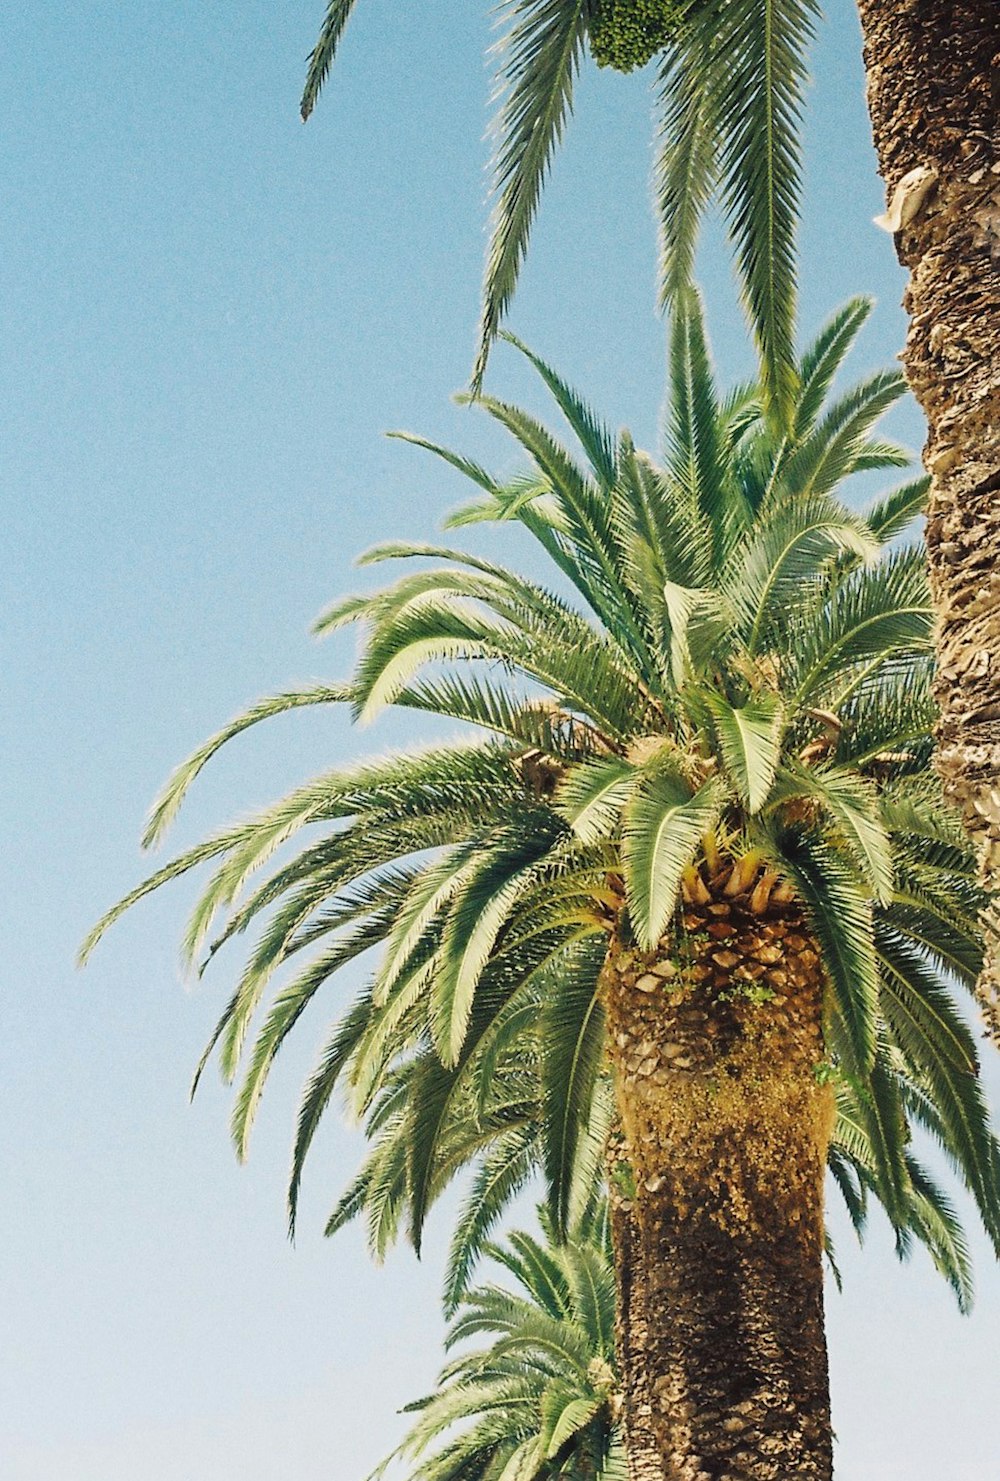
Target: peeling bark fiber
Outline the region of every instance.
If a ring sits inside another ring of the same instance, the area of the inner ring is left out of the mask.
[[[992,888],[1000,887],[1000,123],[1000,3],[982,0],[859,0],[870,112],[881,173],[897,210],[890,212],[898,257],[911,274],[904,301],[911,320],[903,359],[908,380],[929,422],[925,462],[932,479],[927,539],[938,628],[939,770],[979,847],[984,879]],[[1000,996],[988,984],[985,1007],[1000,1031]]]
[[[649,955],[613,942],[602,978],[610,1055],[615,1073],[622,1132],[610,1175],[619,1287],[619,1326],[626,1434],[632,1481],[829,1481],[832,1471],[827,1361],[823,1323],[823,1179],[833,1113],[831,1090],[823,1084],[820,956],[793,902],[769,903],[754,911],[755,891],[726,896],[720,885],[703,903],[685,906],[682,927]]]

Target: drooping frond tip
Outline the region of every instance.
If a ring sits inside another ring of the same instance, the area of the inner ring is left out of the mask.
[[[493,207],[491,232],[484,281],[478,350],[470,382],[474,396],[480,394],[489,354],[516,286],[541,191],[572,107],[573,88],[587,33],[588,6],[585,0],[509,0],[503,9],[512,21],[493,49],[497,59],[496,116],[493,127],[494,149],[491,165]]]
[[[336,55],[343,32],[357,0],[330,0],[317,42],[307,61],[307,74],[300,105],[300,111],[303,122],[308,120],[324,85]]]

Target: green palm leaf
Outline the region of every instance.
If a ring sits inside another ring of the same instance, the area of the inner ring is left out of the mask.
[[[587,1426],[603,1406],[602,1398],[596,1396],[581,1398],[568,1398],[565,1403],[559,1410],[558,1415],[551,1427],[545,1452],[545,1460],[551,1460],[583,1429]]]
[[[487,854],[476,875],[452,904],[442,933],[440,964],[433,983],[431,1028],[441,1059],[447,1066],[456,1064],[465,1040],[474,997],[483,971],[492,954],[499,935],[507,924],[518,894],[526,889],[534,876],[538,855],[544,847],[544,840],[529,839],[516,848]]]
[[[793,492],[804,496],[828,493],[863,464],[868,432],[878,419],[906,393],[906,382],[900,371],[879,371],[840,398],[801,442],[783,467],[782,476],[786,487]],[[893,455],[892,463],[898,467],[898,459]]]
[[[596,478],[604,484],[613,484],[617,476],[617,459],[613,434],[599,419],[578,393],[573,390],[556,371],[513,334],[506,332],[501,337],[517,348],[536,369],[576,436],[587,457]]]
[[[350,702],[351,694],[347,686],[314,685],[307,689],[291,691],[270,697],[250,707],[198,748],[171,776],[152,808],[142,838],[143,848],[149,848],[158,843],[173,821],[188,790],[204,767],[220,749],[239,734],[265,720],[290,710],[310,706]]]
[[[693,795],[683,780],[665,773],[643,781],[624,808],[622,852],[630,920],[643,950],[653,950],[666,928],[677,903],[682,874],[692,862],[703,836],[715,826],[723,799],[716,782],[708,782]]]
[[[326,13],[319,37],[307,63],[307,75],[300,106],[300,110],[303,121],[307,120],[312,112],[336,55],[343,32],[357,0],[329,0]]]
[[[556,796],[556,806],[582,843],[589,844],[611,835],[620,820],[622,809],[635,787],[637,779],[635,768],[623,758],[610,757],[582,762],[567,771],[561,779]]]
[[[712,84],[714,35],[703,12],[695,11],[661,59],[657,81],[658,133],[654,166],[654,193],[660,236],[659,272],[661,306],[671,311],[692,279],[700,223],[718,183],[718,104]]]
[[[500,1137],[477,1171],[457,1219],[452,1237],[443,1293],[445,1316],[452,1317],[467,1289],[472,1269],[485,1249],[491,1231],[511,1200],[526,1184],[537,1165],[536,1129],[530,1125],[513,1128]]]
[[[754,696],[742,706],[735,707],[716,692],[706,689],[704,696],[712,715],[727,773],[751,815],[759,811],[771,794],[781,751],[784,712],[780,699],[775,695],[763,693]]]
[[[894,879],[891,841],[878,811],[877,797],[871,786],[855,773],[830,767],[807,768],[790,761],[783,767],[781,777],[772,794],[773,804],[778,805],[794,798],[808,798],[817,803],[829,817],[856,862],[860,879],[883,905],[893,899]]]
[[[670,353],[670,396],[667,425],[668,472],[688,493],[692,504],[701,511],[716,547],[716,561],[722,552],[717,545],[725,542],[737,511],[731,510],[728,503],[738,496],[727,479],[719,444],[719,415],[700,298],[694,286],[679,290],[671,322]]]
[[[572,107],[573,87],[585,43],[588,7],[585,0],[504,0],[502,14],[509,19],[508,28],[497,46],[499,107],[494,127],[495,144],[492,165],[494,207],[484,286],[478,353],[473,375],[473,389],[480,389],[488,355],[516,285],[543,184]]]
[[[834,314],[803,354],[799,368],[800,384],[796,407],[794,432],[797,439],[801,439],[814,425],[835,377],[858,334],[873,310],[875,300],[860,296],[850,300]]]
[[[589,1122],[594,1091],[604,1058],[604,1021],[597,995],[597,977],[607,951],[603,938],[582,945],[572,957],[561,961],[542,1011],[541,1027],[543,1050],[541,1083],[543,1099],[545,1166],[550,1201],[561,1237],[566,1235],[569,1224],[580,1142]]]
[[[806,582],[817,580],[817,568],[840,554],[863,561],[873,558],[878,546],[860,521],[825,497],[802,497],[768,507],[730,557],[724,574],[725,588],[731,604],[743,620],[747,646],[751,654],[761,650],[795,607]]]
[[[930,486],[930,478],[923,477],[907,483],[881,499],[867,511],[865,519],[880,541],[887,543],[904,532],[916,517],[925,512]]]
[[[793,345],[796,282],[794,240],[800,190],[799,122],[806,76],[805,57],[819,11],[812,0],[731,0],[716,12],[705,8],[703,25],[714,24],[713,65],[704,85],[712,88],[719,127],[718,157],[722,199],[735,249],[748,310],[760,350],[764,395],[778,422],[786,426],[793,416],[798,381]]]
[[[802,636],[793,660],[801,675],[796,695],[802,703],[822,703],[839,709],[850,692],[857,687],[860,665],[882,664],[892,658],[932,651],[932,617],[923,551],[911,548],[888,555],[873,569],[854,573],[839,584],[825,607]]]
[[[907,1162],[912,1190],[910,1202],[910,1216],[914,1231],[930,1253],[935,1266],[951,1286],[956,1296],[960,1312],[967,1314],[972,1308],[974,1289],[969,1248],[966,1236],[953,1206],[934,1181],[913,1157],[908,1155]]]

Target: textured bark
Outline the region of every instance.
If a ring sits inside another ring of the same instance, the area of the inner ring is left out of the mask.
[[[762,915],[752,909],[750,893],[725,898],[720,887],[704,905],[685,910],[684,930],[648,957],[613,942],[602,980],[626,1158],[612,1172],[617,1236],[629,1258],[622,1289],[622,1366],[633,1481],[830,1481],[832,1470],[827,1361],[823,1323],[823,1181],[833,1098],[816,1073],[822,1059],[820,957],[794,905],[765,903]]]
[[[609,1195],[617,1293],[616,1312],[616,1344],[621,1378],[623,1419],[630,1481],[670,1481],[665,1458],[652,1423],[652,1392],[649,1386],[650,1373],[647,1313],[652,1304],[646,1267],[642,1257],[639,1227],[633,1200],[622,1190],[630,1166],[621,1132],[614,1136],[609,1160]]]
[[[911,273],[904,303],[911,317],[904,358],[908,380],[929,421],[925,463],[933,478],[927,536],[938,628],[939,770],[979,847],[984,879],[995,888],[1000,884],[1000,128],[1000,3],[982,0],[859,0],[875,146],[890,199],[897,193],[903,216],[894,235],[899,260]],[[1000,1031],[1000,1000],[994,975],[984,979],[984,1006],[996,1032]]]

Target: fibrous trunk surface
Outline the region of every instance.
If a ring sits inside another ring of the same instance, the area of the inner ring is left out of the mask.
[[[911,274],[904,302],[911,319],[904,356],[907,378],[927,418],[929,431],[924,460],[933,479],[927,533],[933,595],[938,618],[939,767],[949,793],[978,842],[986,881],[1000,884],[1000,126],[1000,3],[988,0],[858,0],[865,41],[868,99],[881,173],[886,183],[898,257]],[[995,1031],[1000,1031],[1000,1002],[994,983],[984,983]]]
[[[686,905],[681,928],[649,955],[613,942],[601,982],[621,1120],[621,1141],[610,1176],[620,1291],[620,1345],[632,1481],[829,1481],[832,1471],[827,1362],[823,1324],[823,1176],[832,1115],[832,1095],[823,1081],[820,956],[793,903],[752,906],[761,891],[725,896],[720,884],[699,905]]]
[[[611,1160],[611,1221],[617,1283],[617,1348],[622,1381],[630,1481],[667,1481],[666,1458],[654,1425],[647,1313],[648,1291],[644,1273],[640,1230],[633,1200],[626,1198],[620,1190],[616,1176],[629,1167],[623,1140],[619,1135],[615,1156]]]

